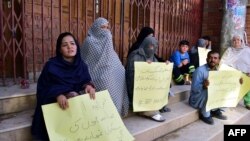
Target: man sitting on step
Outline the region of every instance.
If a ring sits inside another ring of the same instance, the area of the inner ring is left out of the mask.
[[[219,63],[220,59],[219,53],[214,51],[210,51],[207,56],[207,64],[201,66],[197,68],[193,74],[192,81],[191,90],[189,100],[189,104],[194,108],[199,109],[199,113],[200,119],[206,123],[211,124],[215,123],[214,122],[212,116],[217,118],[220,119],[225,120],[228,118],[222,114],[221,109],[215,109],[206,112],[205,106],[206,108],[206,104],[208,97],[208,93],[207,88],[209,84],[208,77],[209,71],[216,71]]]

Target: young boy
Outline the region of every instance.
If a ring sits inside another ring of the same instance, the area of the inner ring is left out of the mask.
[[[170,58],[170,61],[174,63],[173,73],[174,81],[175,81],[177,85],[181,85],[186,84],[190,85],[191,83],[191,81],[187,80],[183,80],[186,78],[183,76],[188,76],[188,75],[193,73],[195,71],[195,67],[190,62],[190,60],[188,52],[189,46],[189,42],[186,40],[181,40],[179,43],[179,50],[175,51]]]

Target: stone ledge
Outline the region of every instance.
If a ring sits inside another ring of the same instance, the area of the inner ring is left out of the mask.
[[[5,99],[11,98],[20,97],[28,95],[35,95],[36,91],[36,83],[30,84],[30,87],[27,89],[21,89],[19,85],[15,85],[8,87],[0,87],[0,100]]]

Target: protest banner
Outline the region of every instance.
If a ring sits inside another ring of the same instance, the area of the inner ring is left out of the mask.
[[[208,52],[212,50],[201,47],[198,47],[199,61],[199,66],[201,66],[207,63],[206,60]]]
[[[224,107],[234,107],[237,105],[239,96],[240,95],[241,85],[239,81],[242,75],[243,74],[239,71],[210,71],[208,81],[209,79],[208,94],[208,100],[206,106],[206,111],[208,111],[215,108]]]
[[[168,103],[168,95],[170,87],[170,83],[172,79],[172,75],[173,63],[169,63],[167,66],[166,63],[152,63],[148,64],[147,62],[135,62],[135,66],[134,87],[133,109],[135,111],[147,111],[158,110],[160,109]]]
[[[128,131],[124,125],[115,107],[107,90],[99,92],[96,92],[96,100],[91,100],[88,94],[82,95],[72,98],[68,99],[69,108],[65,110],[62,110],[57,103],[50,104],[42,106],[45,122],[49,137],[51,141],[133,141],[134,139],[132,135]]]

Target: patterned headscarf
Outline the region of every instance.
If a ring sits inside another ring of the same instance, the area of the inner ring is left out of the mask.
[[[105,60],[105,62],[108,62],[112,57],[113,56],[117,56],[113,49],[113,45],[111,32],[110,31],[106,29],[102,29],[101,26],[105,24],[108,24],[108,21],[106,19],[102,18],[98,18],[98,20],[97,18],[90,29],[89,29],[87,38],[86,38],[84,43],[81,49],[81,55],[83,60],[88,64],[90,68],[95,69],[95,66],[98,66],[97,62],[98,63],[103,63],[99,61]],[[105,58],[100,58],[97,56],[101,56]],[[103,55],[106,54],[106,56]],[[109,56],[109,57],[107,56],[108,54]]]
[[[109,23],[106,19],[102,18],[97,18],[88,32],[88,34],[99,38],[105,38],[107,36],[111,36],[111,34],[110,30],[106,29],[102,29],[101,26]]]
[[[120,115],[125,116],[128,112],[128,108],[129,104],[128,101],[126,84],[125,79],[125,70],[117,54],[113,48],[113,44],[112,37],[110,30],[101,28],[102,25],[108,24],[107,20],[103,18],[97,18],[94,22],[91,28],[89,29],[87,38],[85,40],[81,49],[81,55],[83,60],[85,61],[89,68],[89,70],[92,80],[96,87],[96,90],[99,91],[108,89],[112,99]]]

